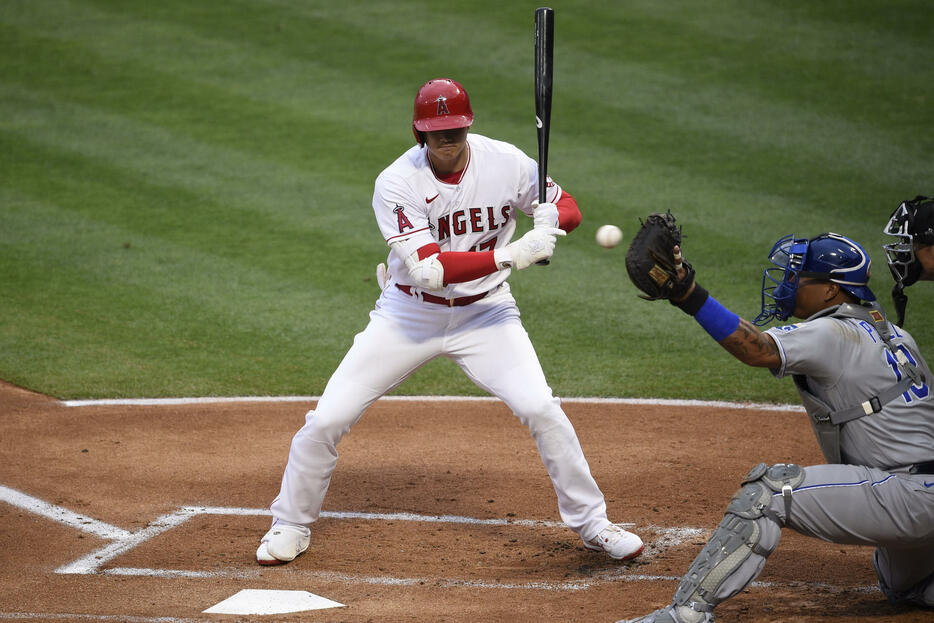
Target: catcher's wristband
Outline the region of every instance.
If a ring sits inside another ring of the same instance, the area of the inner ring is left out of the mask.
[[[739,325],[740,317],[726,308],[708,293],[705,289],[695,282],[694,290],[687,298],[675,305],[693,317],[715,341],[720,342],[734,332]]]
[[[686,313],[692,316],[696,315],[707,300],[709,296],[708,291],[695,281],[693,289],[689,295],[679,302],[675,302],[669,299],[670,303],[678,307]]]

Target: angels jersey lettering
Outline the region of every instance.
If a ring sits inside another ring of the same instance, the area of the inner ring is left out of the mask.
[[[389,271],[395,283],[412,285],[403,258],[426,244],[437,243],[442,251],[486,251],[507,246],[515,233],[517,211],[532,216],[533,202],[537,201],[538,167],[534,160],[512,145],[472,133],[467,138],[470,159],[458,184],[448,184],[437,179],[429,165],[426,148],[413,146],[382,172],[375,182],[373,206],[379,228],[387,243],[402,243],[388,258]],[[448,285],[434,294],[448,298],[469,296],[494,289],[509,276],[506,269],[469,282]],[[549,178],[547,185],[547,201],[557,202],[562,189]]]

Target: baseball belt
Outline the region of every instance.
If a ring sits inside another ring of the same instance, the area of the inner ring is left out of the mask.
[[[465,306],[480,300],[488,295],[489,291],[475,295],[450,299],[436,296],[422,291],[420,295],[423,301],[436,304],[449,306],[450,307]],[[412,286],[399,284],[395,284],[398,289],[411,296],[416,297],[416,293],[412,291]]]

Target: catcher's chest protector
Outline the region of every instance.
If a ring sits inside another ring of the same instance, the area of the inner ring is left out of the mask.
[[[823,454],[829,464],[839,464],[843,462],[840,446],[840,427],[845,423],[881,411],[883,406],[909,389],[911,385],[924,383],[923,376],[918,368],[904,358],[903,354],[893,345],[886,318],[877,303],[866,305],[844,304],[828,310],[827,316],[835,318],[853,318],[871,323],[875,328],[889,350],[896,354],[896,360],[902,372],[902,379],[877,395],[862,403],[846,408],[834,410],[824,401],[811,392],[805,375],[796,374],[792,376],[807,413]]]

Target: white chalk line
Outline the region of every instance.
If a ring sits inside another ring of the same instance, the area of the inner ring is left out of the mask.
[[[57,569],[58,574],[101,575],[192,579],[221,578],[247,579],[261,576],[261,569],[205,571],[121,567],[101,570],[101,566],[153,538],[198,516],[271,516],[269,509],[235,507],[187,506],[160,517],[142,529],[133,533],[87,517],[0,484],[0,500],[22,509],[113,542]],[[580,591],[605,582],[664,581],[680,580],[677,576],[646,575],[632,572],[626,565],[595,574],[587,579],[563,582],[496,582],[455,578],[442,578],[369,576],[322,571],[292,569],[292,574],[330,582],[392,586],[426,585],[450,588],[467,588],[523,590]],[[321,518],[461,524],[488,526],[513,526],[563,528],[563,522],[521,519],[484,519],[450,515],[433,516],[410,513],[377,513],[334,511],[323,511]],[[660,552],[704,535],[700,528],[647,525],[642,529],[658,534],[655,539],[646,543],[643,557],[653,557]],[[875,586],[845,589],[822,583],[815,587],[831,591],[856,590],[862,592],[875,592]],[[176,618],[142,618],[138,621],[183,621]],[[753,582],[752,587],[775,587],[781,585],[775,583]],[[9,613],[0,613],[0,618],[17,618]],[[94,615],[87,616],[99,620],[108,620]],[[632,529],[636,524],[621,524]],[[37,614],[33,618],[44,616]]]
[[[153,617],[122,615],[101,615],[74,613],[46,613],[24,612],[0,612],[0,619],[31,620],[99,621],[117,621],[123,623],[201,623],[205,621],[217,619],[199,619],[172,617]]]
[[[114,542],[73,562],[56,569],[56,573],[63,574],[92,574],[97,572],[100,566],[146,542],[154,537],[182,524],[195,515],[186,509],[162,516],[141,530]]]
[[[487,588],[533,590],[566,590],[571,591],[586,590],[593,583],[579,582],[554,583],[534,582],[518,584],[480,582],[474,581],[434,579],[369,577],[327,572],[309,572],[297,574],[327,581],[349,583],[360,583],[389,586],[409,586],[422,585],[447,588]],[[121,615],[103,615],[60,613],[0,612],[0,619],[31,620],[61,620],[116,621],[131,623],[200,623],[217,619],[198,619],[174,617],[152,617]],[[239,579],[257,577],[261,574],[259,570],[243,573],[208,572],[195,575],[186,575],[193,572],[173,572],[162,570],[167,575],[161,575],[146,573],[160,570],[136,569],[112,569],[105,571],[106,575],[156,575],[160,577],[234,578]],[[681,577],[655,575],[607,573],[603,575],[602,580],[631,582],[642,581],[679,581]],[[823,583],[814,583],[811,587],[834,593],[848,592],[871,593],[879,591],[878,587],[872,586],[844,589]],[[754,588],[776,588],[782,586],[777,583],[755,581],[748,586]]]
[[[274,403],[279,402],[317,402],[321,396],[280,396],[276,397],[262,396],[244,396],[238,397],[141,398],[66,400],[60,403],[67,407],[104,406],[166,406],[252,402]],[[707,407],[728,409],[788,412],[805,412],[800,405],[675,399],[577,397],[561,397],[562,404],[593,404],[684,407]],[[500,402],[499,398],[476,396],[384,396],[378,401],[397,402]]]
[[[574,591],[586,590],[597,584],[612,581],[645,581],[676,580],[681,579],[673,576],[660,576],[629,573],[623,569],[596,573],[588,579],[562,582],[533,581],[525,582],[508,582],[477,580],[470,580],[461,578],[372,576],[334,572],[309,570],[292,567],[288,576],[293,578],[298,577],[333,583],[350,584],[362,584],[382,586],[415,586],[420,585],[450,588],[469,588],[521,590]],[[260,577],[263,573],[262,569],[205,571],[195,571],[137,568],[116,568],[99,571],[101,575],[155,577],[163,578],[215,579],[219,578],[236,579],[249,579]]]
[[[237,570],[201,571],[131,568],[100,569],[108,562],[161,534],[179,526],[194,517],[205,515],[244,516],[271,516],[269,509],[233,507],[187,506],[160,517],[139,531],[131,532],[72,512],[11,488],[0,485],[0,500],[81,531],[89,533],[112,542],[55,570],[60,574],[94,574],[175,578],[256,577],[260,570]],[[510,526],[564,528],[563,522],[522,519],[485,519],[451,515],[424,515],[412,513],[379,513],[323,511],[320,517],[328,519],[342,519],[460,524],[486,526]],[[309,572],[311,576],[324,579],[372,584],[393,583],[406,585],[430,583],[445,586],[467,586],[489,588],[518,588],[541,589],[552,586],[552,590],[579,590],[589,587],[593,582],[562,583],[554,584],[534,582],[505,585],[501,583],[438,578],[390,578],[335,574],[328,572]],[[669,528],[649,525],[645,529],[658,533],[657,540],[646,545],[647,553],[675,546],[702,533],[697,528]],[[620,524],[631,529],[635,524]]]
[[[131,534],[125,530],[79,514],[64,508],[7,487],[0,485],[0,499],[12,505],[30,512],[94,535],[106,540],[118,540],[130,538]]]

